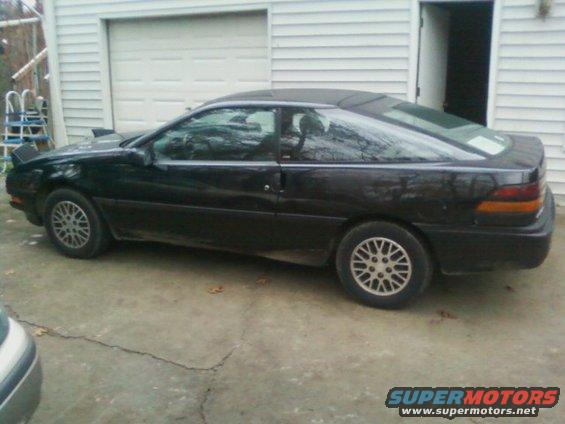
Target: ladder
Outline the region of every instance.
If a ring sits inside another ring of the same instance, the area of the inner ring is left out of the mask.
[[[21,94],[15,91],[8,92],[5,96],[4,132],[0,145],[3,151],[3,165],[2,172],[6,171],[11,158],[9,154],[10,150],[18,147],[26,143],[32,143],[35,148],[39,150],[46,150],[54,148],[54,143],[48,131],[47,120],[47,103],[45,99],[36,97],[32,90],[26,89]]]

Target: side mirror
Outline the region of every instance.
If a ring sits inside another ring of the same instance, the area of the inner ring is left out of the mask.
[[[131,164],[142,167],[147,167],[153,164],[154,160],[154,156],[152,150],[148,148],[144,149],[133,148],[128,150],[128,155],[127,153],[128,160]]]

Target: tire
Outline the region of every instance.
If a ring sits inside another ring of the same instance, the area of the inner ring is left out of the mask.
[[[386,222],[369,222],[353,228],[344,237],[338,247],[336,255],[336,268],[341,282],[346,291],[356,299],[363,303],[373,307],[392,309],[403,307],[411,300],[423,292],[429,283],[433,272],[433,265],[429,253],[418,237],[402,226]]]
[[[90,200],[80,193],[71,189],[62,188],[55,190],[46,197],[43,221],[51,242],[60,252],[69,257],[85,259],[94,257],[104,252],[107,248],[111,239],[111,236],[101,214]]]

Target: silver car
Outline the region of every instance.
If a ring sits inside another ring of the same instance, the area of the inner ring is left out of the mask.
[[[39,404],[42,380],[41,367],[34,340],[19,323],[8,317],[0,304],[0,423],[7,424],[26,422],[30,419]]]

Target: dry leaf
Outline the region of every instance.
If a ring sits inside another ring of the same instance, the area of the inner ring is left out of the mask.
[[[507,286],[506,284],[505,289],[510,292],[514,292],[515,290],[512,286],[508,285]]]
[[[12,223],[16,221],[13,219],[8,219],[7,218],[6,223]]]
[[[10,270],[7,270],[3,273],[7,276],[15,274],[15,271],[12,269],[8,269]]]
[[[269,283],[270,279],[268,277],[264,276],[260,276],[256,281],[256,283],[260,285],[264,285],[268,283]]]
[[[40,327],[34,331],[34,336],[39,337],[43,336],[43,335],[48,333],[48,330],[46,328]]]
[[[449,319],[457,319],[457,317],[453,314],[447,311],[443,310],[439,310],[438,313],[442,318]]]
[[[208,289],[208,293],[213,294],[218,294],[223,292],[224,291],[224,287],[222,286],[219,286],[215,287]]]

